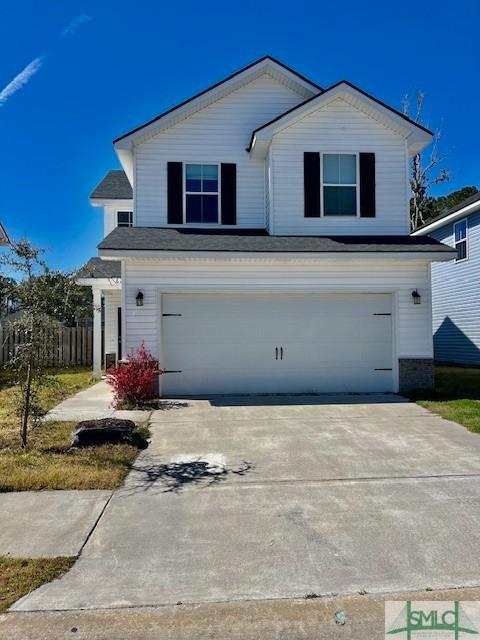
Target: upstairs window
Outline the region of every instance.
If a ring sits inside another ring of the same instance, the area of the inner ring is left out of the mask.
[[[356,216],[358,211],[357,198],[357,177],[358,173],[357,166],[357,154],[322,154],[322,184],[323,216]]]
[[[467,219],[454,223],[454,239],[455,247],[457,251],[457,255],[456,262],[462,261],[467,259],[468,255],[467,238]]]
[[[117,214],[117,226],[120,227],[132,227],[133,225],[133,212],[131,211],[118,211]]]
[[[185,219],[186,223],[218,223],[219,217],[219,168],[217,164],[185,164]]]

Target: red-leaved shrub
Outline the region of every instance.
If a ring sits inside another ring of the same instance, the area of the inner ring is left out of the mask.
[[[107,370],[107,382],[114,388],[114,399],[113,404],[115,407],[124,406],[134,406],[151,399],[155,398],[157,394],[157,376],[164,372],[159,366],[158,360],[147,350],[142,342],[141,346],[129,354],[127,361]]]

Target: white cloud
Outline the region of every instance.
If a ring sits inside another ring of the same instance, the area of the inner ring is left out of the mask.
[[[4,105],[11,96],[19,90],[38,72],[42,65],[43,57],[37,57],[31,62],[9,83],[0,91],[0,107]]]
[[[79,27],[84,23],[91,21],[92,17],[86,14],[80,14],[72,19],[68,26],[61,32],[60,37],[73,36]]]

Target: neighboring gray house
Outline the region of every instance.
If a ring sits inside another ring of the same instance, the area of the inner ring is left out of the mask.
[[[470,365],[480,365],[480,192],[417,229],[412,235],[416,236],[427,235],[437,240],[456,248],[458,254],[456,260],[442,263],[433,263],[431,268],[432,288],[432,306],[434,345],[434,356],[437,361]]]

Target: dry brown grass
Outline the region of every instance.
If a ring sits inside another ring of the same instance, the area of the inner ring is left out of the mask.
[[[29,445],[26,450],[21,450],[18,432],[18,419],[15,413],[16,401],[16,392],[7,374],[1,374],[0,379],[0,492],[48,489],[113,489],[121,485],[132,463],[137,456],[140,448],[144,446],[148,430],[144,428],[138,430],[137,439],[134,445],[118,444],[71,450],[71,435],[75,422],[44,422],[30,432]],[[52,371],[54,382],[43,392],[45,408],[51,408],[64,398],[88,386],[92,381],[91,372],[86,369]]]
[[[0,612],[6,610],[18,599],[44,584],[58,578],[69,570],[73,565],[77,558],[64,557],[41,559],[19,559],[0,556]]]

